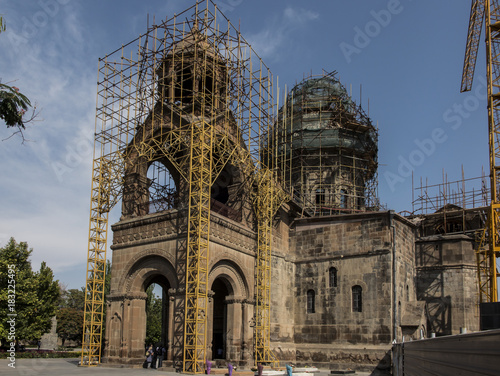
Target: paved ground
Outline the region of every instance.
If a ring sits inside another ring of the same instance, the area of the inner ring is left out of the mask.
[[[182,374],[160,370],[137,368],[139,369],[123,368],[113,368],[101,366],[97,367],[79,367],[78,364],[79,359],[18,359],[15,364],[16,368],[8,367],[9,361],[5,359],[0,359],[0,374],[3,376],[109,376],[118,375],[122,376],[137,375],[147,375],[156,374],[159,376],[179,376]],[[320,370],[320,373],[316,373],[315,376],[325,376],[329,375],[329,370]],[[355,376],[368,376],[371,374],[364,372],[357,372]]]

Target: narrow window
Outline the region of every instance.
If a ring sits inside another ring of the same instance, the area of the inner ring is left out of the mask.
[[[329,287],[331,288],[333,287],[337,287],[337,270],[335,267],[331,267],[329,270]]]
[[[325,190],[323,189],[317,189],[316,192],[316,204],[319,205],[324,205],[325,201]]]
[[[190,68],[186,68],[177,74],[176,80],[175,93],[174,92],[175,97],[175,101],[180,101],[184,102],[188,101],[193,96],[194,84],[192,74]]]
[[[361,286],[357,285],[352,287],[352,308],[353,312],[362,312],[362,290]]]
[[[314,290],[308,290],[307,293],[307,313],[315,313],[315,294]]]
[[[357,202],[358,200],[358,209],[361,209],[359,210],[363,209],[364,203],[364,198],[362,197],[358,197]]]
[[[340,192],[340,206],[342,209],[346,209],[347,207],[347,191],[344,189],[343,188]]]

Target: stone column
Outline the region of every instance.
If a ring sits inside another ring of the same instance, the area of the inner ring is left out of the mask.
[[[121,295],[110,294],[107,298],[106,333],[106,339],[105,356],[108,361],[118,360],[124,356],[123,351],[122,353],[124,337],[126,337],[126,333],[124,333],[124,320],[125,316],[124,309],[125,296]]]
[[[181,287],[182,288],[178,288],[175,294],[174,305],[173,334],[172,355],[172,360],[174,364],[174,367],[182,367],[183,353],[184,329],[184,321],[185,299],[185,288]]]
[[[229,360],[237,361],[241,358],[242,330],[242,307],[243,297],[239,296],[227,296],[224,303],[227,304],[227,316],[226,320],[227,324],[226,339],[226,355]]]
[[[207,293],[208,299],[207,326],[206,328],[207,332],[206,345],[207,343],[206,355],[206,359],[209,360],[213,359],[213,316],[214,312],[213,299],[214,293],[211,289]]]
[[[113,320],[115,313],[119,307],[120,302],[111,302],[108,297],[107,307],[106,322],[106,339],[107,345],[105,348],[105,353],[104,355],[106,358],[119,356],[119,351],[122,333],[117,333],[117,328],[115,324],[114,326]]]
[[[165,345],[167,349],[167,360],[173,360],[172,355],[172,348],[174,341],[174,317],[175,301],[176,289],[172,288],[168,290],[168,302],[169,306],[168,311],[168,339]]]
[[[253,339],[255,323],[254,318],[254,308],[255,302],[251,300],[245,299],[242,305],[242,346],[241,361],[249,362],[253,360]]]
[[[161,344],[165,347],[167,346],[168,338],[168,326],[169,304],[168,293],[165,288],[162,288],[162,307],[161,328]]]
[[[128,310],[129,314],[125,325],[129,327],[130,338],[129,342],[129,358],[135,358],[142,361],[144,357],[146,330],[146,303],[147,295],[144,291],[127,296],[130,300],[130,305]]]
[[[122,329],[122,335],[120,347],[120,356],[123,358],[129,358],[129,348],[131,335],[130,330],[129,320],[130,314],[130,300],[124,298],[122,302],[123,302],[123,306]]]

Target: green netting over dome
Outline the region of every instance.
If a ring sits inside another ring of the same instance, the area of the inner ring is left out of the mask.
[[[302,82],[294,87],[289,94],[287,105],[299,105],[305,101],[309,102],[311,105],[316,104],[320,108],[328,108],[331,103],[332,98],[340,98],[340,104],[348,111],[353,111],[356,106],[348,94],[344,86],[336,79],[330,76],[322,76],[324,77],[308,79]]]
[[[270,144],[275,144],[274,150],[269,153],[274,159],[265,161],[280,172],[283,181],[293,192],[293,199],[308,215],[326,215],[378,210],[379,204],[376,196],[377,176],[378,134],[370,119],[359,105],[354,102],[336,76],[332,73],[308,78],[299,83],[288,93],[278,114],[273,133],[270,137]]]
[[[317,78],[306,79],[294,87],[288,94],[285,105],[281,108],[278,117],[278,136],[287,139],[285,143],[279,143],[287,146],[288,153],[298,149],[335,148],[344,148],[357,150],[362,153],[368,152],[376,160],[378,151],[376,131],[368,117],[361,108],[352,100],[344,86],[333,76],[328,75]]]

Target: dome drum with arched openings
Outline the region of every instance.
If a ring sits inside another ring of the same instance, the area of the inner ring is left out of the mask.
[[[375,193],[377,168],[378,138],[377,130],[363,110],[351,98],[333,72],[318,77],[312,76],[299,83],[288,93],[284,104],[279,112],[274,134],[277,141],[277,157],[274,162],[281,173],[283,179],[293,192],[294,200],[304,209],[304,213],[311,215],[327,215],[380,209]]]

